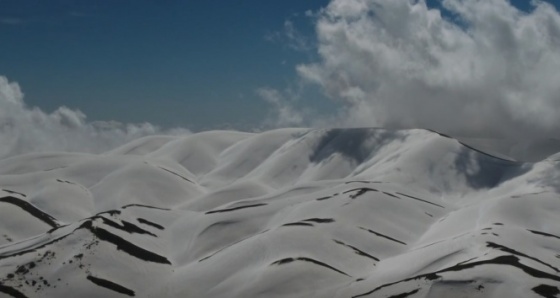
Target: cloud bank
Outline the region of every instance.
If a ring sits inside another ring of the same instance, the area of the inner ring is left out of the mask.
[[[318,13],[316,26],[319,62],[299,65],[296,70],[301,78],[319,86],[330,99],[340,102],[343,107],[338,115],[337,124],[346,126],[424,127],[461,135],[503,135],[511,137],[552,136],[560,127],[560,82],[557,73],[560,68],[560,16],[553,6],[545,2],[532,1],[533,9],[529,12],[522,12],[505,0],[442,0],[442,9],[429,8],[423,0],[332,0],[329,5]]]
[[[56,151],[83,152],[99,153],[113,148],[140,137],[155,134],[178,134],[189,133],[184,129],[178,129],[167,131],[163,131],[157,127],[148,123],[135,125],[115,122],[88,122],[82,112],[65,107],[61,107],[51,113],[47,113],[37,108],[28,108],[23,101],[23,94],[18,84],[13,82],[9,82],[6,77],[0,76],[0,158],[26,153]]]

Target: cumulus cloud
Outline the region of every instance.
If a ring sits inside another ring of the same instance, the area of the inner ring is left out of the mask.
[[[60,151],[85,152],[97,153],[111,149],[136,138],[154,134],[183,134],[189,131],[182,129],[164,131],[153,125],[146,123],[137,125],[114,122],[88,122],[85,115],[80,111],[62,107],[51,113],[47,113],[37,108],[31,108],[26,106],[23,100],[23,94],[18,83],[10,82],[6,77],[0,76],[0,158],[26,153],[35,152]]]
[[[296,51],[304,52],[309,51],[313,49],[313,44],[310,38],[298,30],[297,26],[293,23],[295,22],[290,19],[286,19],[284,23],[282,30],[273,32],[270,32],[265,35],[265,40],[271,42],[280,43],[285,45],[289,48]],[[306,11],[306,17],[312,17],[311,15],[307,15]]]
[[[256,90],[257,95],[271,106],[272,114],[268,116],[263,124],[266,127],[282,127],[301,126],[304,122],[304,112],[298,110],[290,100],[285,97],[281,92],[272,88],[264,87]]]
[[[535,136],[553,136],[560,128],[560,83],[557,73],[560,68],[560,16],[553,6],[545,2],[533,1],[531,12],[521,11],[505,0],[441,0],[442,9],[427,7],[425,0],[333,0],[318,13],[316,27],[319,59],[316,63],[302,64],[297,67],[298,75],[306,81],[319,86],[330,99],[340,102],[343,107],[338,116],[338,124],[348,126],[424,127],[461,135],[503,135],[512,137]]]

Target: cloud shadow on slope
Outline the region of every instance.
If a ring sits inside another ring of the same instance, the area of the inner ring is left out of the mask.
[[[315,149],[312,153],[309,158],[312,163],[320,163],[325,160],[330,158],[333,154],[337,153],[348,159],[352,160],[356,164],[361,164],[386,144],[396,140],[403,141],[407,136],[397,131],[388,131],[383,129],[373,128],[338,128],[328,130],[320,139]]]
[[[350,160],[355,164],[360,164],[366,161],[387,144],[393,142],[404,142],[408,135],[398,130],[388,130],[377,128],[336,128],[324,132],[309,158],[312,163],[320,163],[331,158],[334,154],[338,154]],[[504,182],[527,173],[533,167],[532,163],[523,163],[499,158],[461,143],[461,147],[455,158],[454,164],[456,171],[464,175],[469,186],[475,189],[492,188]],[[452,138],[438,133],[443,137]]]
[[[531,170],[533,166],[532,164],[505,160],[471,148],[467,146],[463,145],[457,155],[454,163],[456,170],[464,175],[469,186],[475,189],[491,188],[495,187],[504,182],[524,174]]]

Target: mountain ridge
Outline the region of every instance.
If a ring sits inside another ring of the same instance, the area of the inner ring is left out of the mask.
[[[555,278],[560,266],[560,250],[557,195],[560,190],[558,163],[546,158],[538,162],[520,162],[490,155],[450,137],[426,130],[392,130],[377,128],[334,129],[308,129],[292,128],[259,133],[212,131],[180,137],[157,136],[143,138],[102,154],[48,153],[18,156],[0,160],[0,292],[10,297],[68,296],[99,297],[377,297],[452,297],[461,292],[466,297],[545,297],[559,288],[560,281]]]

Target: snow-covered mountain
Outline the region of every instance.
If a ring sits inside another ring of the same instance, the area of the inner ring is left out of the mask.
[[[0,160],[0,297],[439,297],[560,297],[560,162],[554,156],[532,163],[515,161],[490,155],[446,136],[424,130],[344,129],[317,130],[284,129],[256,134],[224,131],[205,132],[182,137],[159,136],[142,138],[104,154],[53,153],[24,155]]]

